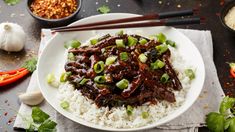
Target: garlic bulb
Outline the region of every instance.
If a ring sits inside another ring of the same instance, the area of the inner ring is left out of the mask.
[[[26,35],[22,27],[17,24],[11,23],[1,23],[0,26],[0,49],[11,52],[16,52],[22,50],[25,44],[26,40]]]
[[[25,104],[33,106],[36,105],[40,104],[44,99],[44,98],[40,90],[36,90],[38,91],[24,93],[20,93],[18,97],[19,97],[20,101],[24,103]]]

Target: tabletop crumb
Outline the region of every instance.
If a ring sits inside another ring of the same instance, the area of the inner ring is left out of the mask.
[[[21,17],[24,17],[26,15],[24,14],[20,14]]]
[[[106,0],[106,4],[107,3],[110,1]]]
[[[179,4],[178,3],[177,8],[181,8],[181,5]]]
[[[157,2],[160,4],[162,4],[162,1],[161,0]]]
[[[120,7],[122,5],[118,4],[117,7]]]
[[[15,13],[13,13],[9,16],[11,17],[15,17]]]
[[[94,4],[98,5],[100,3],[97,2]]]
[[[85,10],[82,11],[85,12]]]
[[[203,95],[199,95],[199,98],[202,99],[204,98]]]
[[[170,2],[167,2],[168,7],[170,4]]]
[[[203,107],[204,109],[208,109],[209,107],[208,103],[207,105],[206,103]]]

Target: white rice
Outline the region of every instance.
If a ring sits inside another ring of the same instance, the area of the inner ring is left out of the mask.
[[[129,116],[126,112],[126,108],[124,106],[120,107],[116,107],[109,110],[109,107],[104,107],[98,108],[93,101],[83,96],[80,91],[74,89],[74,88],[71,84],[67,83],[60,85],[59,90],[58,98],[61,102],[66,101],[70,103],[70,108],[69,106],[68,111],[72,113],[79,118],[81,118],[89,122],[103,126],[115,128],[135,128],[148,125],[154,122],[156,122],[160,119],[166,116],[181,106],[185,100],[185,97],[190,86],[190,81],[188,77],[184,73],[185,68],[192,68],[188,65],[187,65],[178,52],[177,49],[170,48],[171,52],[171,61],[174,68],[178,72],[178,76],[182,84],[183,89],[179,91],[174,91],[176,102],[172,103],[165,101],[160,101],[155,105],[151,104],[151,105],[147,103],[137,107],[133,109],[133,114]],[[147,119],[142,119],[142,112],[148,112],[149,114]]]

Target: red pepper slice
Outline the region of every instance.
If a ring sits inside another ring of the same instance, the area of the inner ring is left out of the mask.
[[[28,74],[29,73],[31,73],[26,69],[22,71],[21,70],[20,74],[17,74],[17,75],[5,80],[1,81],[0,82],[0,86],[4,86],[14,82],[22,78]]]
[[[235,78],[235,63],[228,63],[230,67],[230,73],[233,78]]]
[[[0,75],[9,74],[10,75],[14,74],[18,72],[20,72],[26,69],[27,68],[18,68],[20,69],[12,70],[8,71],[0,72]]]

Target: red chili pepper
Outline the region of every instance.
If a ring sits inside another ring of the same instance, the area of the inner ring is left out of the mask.
[[[233,78],[235,78],[235,63],[229,63],[230,67],[230,73]]]
[[[13,70],[2,72],[0,72],[0,75],[8,74],[11,75],[24,70],[27,68],[18,68],[20,69]]]
[[[0,86],[4,86],[12,83],[15,82],[23,77],[29,73],[31,73],[26,69],[22,71],[21,70],[20,74],[17,75],[5,80],[1,81],[0,82]]]
[[[22,68],[21,68],[14,70],[7,71],[3,72],[0,72],[0,86],[3,86],[13,83],[22,78],[31,72],[32,72],[36,69],[36,65],[37,61],[34,57],[33,59],[27,61],[23,64]]]

